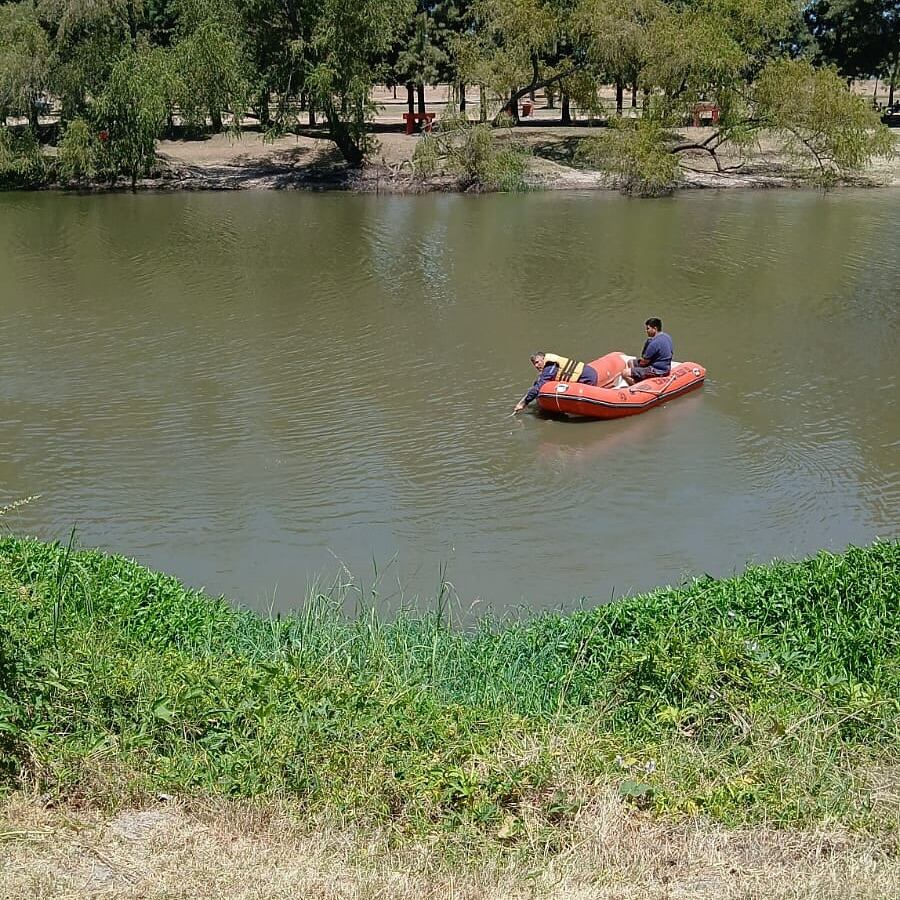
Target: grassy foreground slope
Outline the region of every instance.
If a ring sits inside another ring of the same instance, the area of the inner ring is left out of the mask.
[[[449,629],[435,617],[345,620],[326,597],[312,598],[297,617],[274,620],[234,609],[120,557],[10,537],[0,540],[0,773],[8,786],[25,783],[64,797],[116,805],[151,791],[291,797],[302,809],[419,833],[447,829],[509,841],[538,827],[551,837],[591,796],[612,786],[630,802],[668,815],[702,814],[727,824],[762,822],[795,825],[834,821],[883,835],[895,829],[900,662],[896,629],[900,604],[900,542],[881,542],[845,553],[751,568],[735,579],[705,579],[571,615],[545,615],[522,624],[501,625],[485,620],[469,631]]]

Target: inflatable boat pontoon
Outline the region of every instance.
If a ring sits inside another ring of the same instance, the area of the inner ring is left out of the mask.
[[[540,409],[549,413],[562,413],[570,416],[609,419],[638,414],[694,390],[702,385],[706,374],[705,368],[693,362],[678,363],[673,361],[668,375],[647,379],[630,386],[621,378],[627,363],[636,358],[620,352],[613,352],[588,363],[598,372],[598,382],[596,386],[572,382],[556,381],[548,382],[541,387],[537,400]]]

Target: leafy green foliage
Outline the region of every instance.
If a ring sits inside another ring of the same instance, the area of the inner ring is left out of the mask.
[[[444,81],[451,81],[457,76],[453,62],[452,47],[456,36],[465,29],[459,0],[417,0],[415,13],[406,30],[399,34],[392,52],[390,80],[398,84],[434,84]]]
[[[816,0],[805,5],[804,16],[811,33],[815,37],[818,57],[825,62],[835,65],[842,74],[851,77],[864,77],[879,76],[889,82],[892,101],[894,89],[900,78],[900,4],[895,0]]]
[[[13,697],[21,695],[21,688],[18,680],[17,659],[20,655],[20,649],[15,647],[4,632],[0,630],[0,778],[15,777],[15,760],[23,752],[18,740],[21,730],[21,710]]]
[[[485,619],[467,631],[451,630],[434,617],[402,616],[388,625],[369,614],[350,622],[339,614],[340,598],[313,598],[294,618],[264,619],[199,594],[121,558],[7,537],[0,542],[0,635],[17,668],[1,672],[6,720],[17,730],[10,751],[20,779],[37,781],[42,790],[113,797],[136,789],[202,791],[248,795],[290,792],[311,809],[330,809],[348,817],[426,831],[448,827],[514,838],[525,815],[557,823],[576,813],[586,784],[609,784],[638,805],[675,813],[701,812],[726,822],[773,820],[789,825],[833,819],[877,830],[891,828],[890,820],[860,785],[867,766],[897,764],[900,689],[896,624],[900,594],[900,543],[884,543],[796,563],[752,568],[736,579],[699,581],[568,616],[550,615],[502,627]]]
[[[48,164],[32,131],[28,130],[16,133],[6,127],[0,127],[0,189],[41,187],[47,183],[50,173]]]
[[[234,123],[238,125],[249,104],[250,88],[242,46],[239,40],[240,20],[236,9],[224,0],[181,0],[181,36],[174,48],[174,65],[178,79],[176,93],[179,109],[185,123],[204,125],[208,113],[214,131],[223,130],[223,111],[228,110],[232,113]]]
[[[111,70],[122,51],[123,43],[112,29],[101,28],[78,33],[78,38],[66,36],[59,32],[54,49],[50,88],[61,100],[63,121],[80,116],[88,116],[92,99],[102,94]]]
[[[275,0],[240,0],[236,3],[246,62],[246,76],[249,80],[251,93],[257,98],[258,110],[263,127],[269,125],[270,103],[273,93],[278,95],[274,129],[283,132],[291,116],[289,106],[295,96],[305,93],[305,79],[307,63],[309,18],[300,14],[308,8],[303,5],[285,4]]]
[[[496,131],[486,124],[470,124],[463,119],[455,120],[445,118],[440,129],[422,136],[417,145],[413,160],[414,170],[421,178],[448,172],[458,177],[460,186],[465,190],[504,191],[525,190],[524,178],[527,156],[523,149],[507,142],[501,145]]]
[[[758,118],[781,134],[785,151],[796,159],[814,162],[817,172],[825,177],[836,172],[860,170],[876,156],[890,155],[893,151],[893,143],[889,130],[881,124],[876,114],[862,99],[851,94],[834,70],[814,68],[809,62],[800,60],[779,60],[769,64],[761,74],[755,93]]]
[[[30,1],[0,6],[0,122],[8,115],[26,115],[33,126],[37,124],[37,112],[36,103],[39,93],[47,86],[50,68],[50,44],[47,34],[41,27],[37,10]]]
[[[571,19],[571,4],[545,0],[477,0],[472,5],[472,16],[477,25],[460,36],[457,42],[457,61],[460,73],[465,80],[483,85],[501,102],[496,122],[503,113],[516,117],[519,98],[531,91],[558,83],[565,76],[579,70],[587,60],[572,60],[568,38]]]
[[[317,106],[324,111],[334,141],[347,162],[355,166],[361,164],[370,148],[371,141],[366,129],[366,123],[371,114],[370,92],[377,76],[376,60],[387,53],[401,24],[407,20],[413,9],[412,0],[324,0],[317,12],[311,40],[315,62],[309,74],[308,84]]]
[[[98,174],[97,161],[100,150],[100,144],[90,127],[82,118],[76,118],[68,124],[59,143],[58,154],[58,170],[61,179],[66,182],[89,182]]]
[[[679,176],[679,165],[677,157],[671,152],[671,135],[657,118],[650,116],[637,120],[617,120],[606,133],[582,143],[578,152],[578,158],[617,175],[620,189],[625,193],[643,197],[650,197],[664,195],[672,192],[677,184]]]
[[[149,172],[155,160],[155,142],[162,130],[168,110],[166,87],[167,60],[162,52],[142,48],[124,55],[114,66],[103,94],[97,101],[96,118],[109,136],[104,146],[102,157],[105,169],[113,174],[123,173],[129,176],[133,187],[138,179]]]
[[[596,66],[611,81],[621,81],[631,84],[646,83],[645,70],[651,59],[655,26],[671,11],[662,0],[583,0],[577,7],[576,26]]]
[[[801,159],[800,148],[841,170],[857,167],[854,157],[865,163],[886,147],[885,138],[862,103],[822,72],[810,75],[806,63],[778,61],[789,36],[797,26],[797,6],[790,0],[703,0],[682,4],[666,4],[645,0],[582,0],[576,20],[595,63],[609,78],[641,85],[646,91],[642,125],[628,126],[598,140],[586,142],[581,156],[617,173],[624,191],[649,196],[667,193],[676,184],[681,164],[668,156],[687,150],[706,151],[722,171],[717,151],[726,144],[748,145],[757,139],[760,127],[770,126],[782,138],[794,161]],[[714,134],[693,140],[676,141],[666,133],[687,123],[699,103],[715,106],[717,118]],[[819,174],[833,169],[821,164]]]

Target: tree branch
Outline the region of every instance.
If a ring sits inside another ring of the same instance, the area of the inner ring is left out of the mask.
[[[514,92],[510,98],[493,119],[492,124],[496,125],[504,112],[511,112],[521,98],[533,91],[545,88],[572,75],[586,66],[586,62],[574,63],[569,69],[543,80],[538,80],[537,56],[533,56],[532,60],[533,66],[533,78],[530,84]]]
[[[717,172],[721,173],[723,170],[715,148],[708,146],[708,140],[701,143],[696,142],[678,145],[669,152],[675,154],[691,150],[700,150],[708,153],[712,158],[716,166]]]

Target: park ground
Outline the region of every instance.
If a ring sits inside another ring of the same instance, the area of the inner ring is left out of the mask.
[[[413,176],[412,158],[420,136],[404,134],[402,114],[407,110],[405,91],[380,88],[373,95],[377,110],[372,127],[377,145],[363,173],[349,173],[324,130],[299,127],[297,131],[267,141],[251,117],[240,136],[228,132],[196,140],[163,140],[157,145],[162,167],[158,177],[144,181],[146,187],[198,189],[347,188],[370,191],[399,192],[452,188],[452,182],[438,177],[424,184]],[[522,119],[519,127],[500,131],[498,139],[515,143],[529,154],[524,182],[534,189],[591,189],[616,187],[613,175],[585,167],[576,158],[578,147],[585,139],[603,133],[604,125],[574,108],[572,126],[559,125],[560,108],[549,108],[543,93],[538,93],[532,115]],[[684,187],[774,187],[795,185],[798,175],[775,140],[765,139],[744,154],[724,150],[720,155],[725,172],[719,174],[712,159],[704,152],[684,156]],[[875,160],[871,168],[852,183],[870,186],[900,186],[900,153],[891,158]],[[426,92],[427,110],[435,112],[438,120],[450,107],[448,87],[439,85]],[[683,128],[683,137],[699,143],[711,133],[707,126]],[[478,118],[478,93],[471,90],[467,100],[467,115],[473,120]],[[614,94],[601,96],[606,107],[614,107]],[[630,98],[626,97],[625,115],[631,115]],[[896,143],[900,146],[900,129],[894,129]],[[863,83],[859,90],[870,93],[869,86]]]

